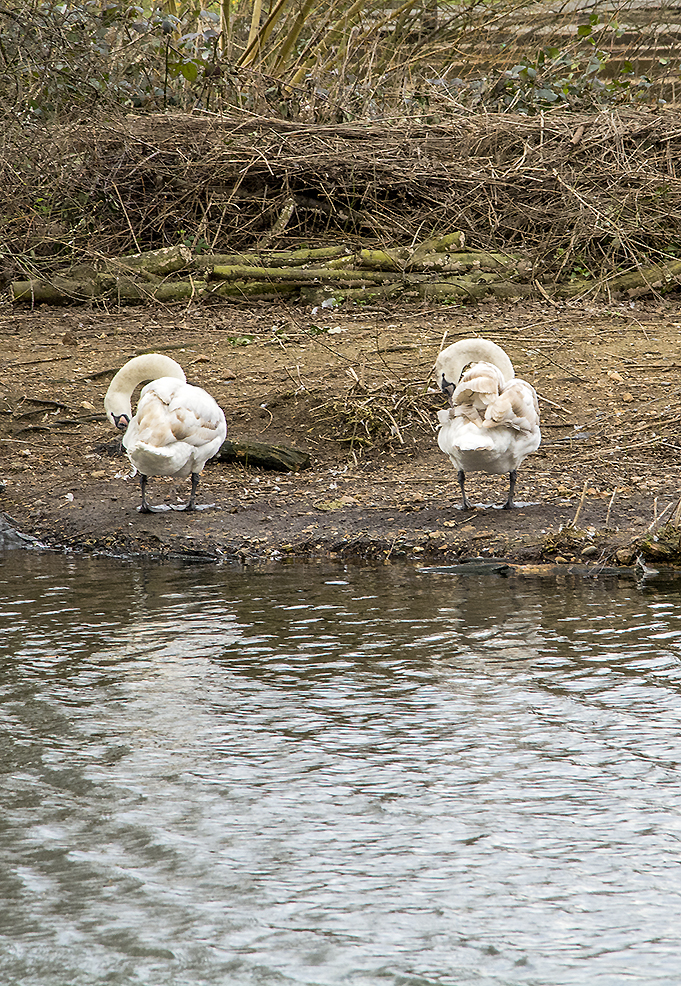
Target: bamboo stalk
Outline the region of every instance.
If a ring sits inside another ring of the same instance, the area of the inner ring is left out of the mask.
[[[279,75],[282,69],[285,65],[297,41],[304,26],[308,16],[314,5],[315,0],[305,0],[295,19],[293,24],[279,51],[273,70],[273,75]]]
[[[251,17],[248,40],[245,49],[237,63],[238,64],[250,64],[255,56],[252,53],[257,42],[260,23],[262,0],[253,0],[253,7]],[[248,56],[248,63],[245,61]]]

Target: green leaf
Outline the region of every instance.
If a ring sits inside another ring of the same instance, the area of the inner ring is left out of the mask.
[[[181,64],[180,69],[181,73],[185,79],[191,83],[196,81],[198,74],[198,67],[194,61],[189,61]]]
[[[577,32],[578,37],[588,37],[592,32],[591,26],[587,25],[579,25]]]

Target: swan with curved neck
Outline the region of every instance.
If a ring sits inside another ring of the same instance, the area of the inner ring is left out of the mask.
[[[539,409],[536,392],[530,384],[517,378],[511,361],[503,349],[489,340],[472,338],[458,341],[440,353],[435,363],[435,376],[439,387],[448,395],[450,406],[437,412],[439,421],[438,445],[456,467],[463,509],[471,508],[465,489],[465,473],[471,471],[482,471],[493,474],[509,473],[509,494],[502,508],[510,509],[513,505],[518,468],[524,459],[540,445]]]
[[[142,496],[140,512],[147,513],[155,509],[147,503],[146,492],[149,476],[191,477],[191,491],[189,500],[183,509],[190,511],[196,509],[196,494],[200,474],[207,460],[217,453],[226,436],[225,414],[216,402],[205,390],[188,384],[182,367],[168,356],[154,353],[136,357],[127,362],[114,376],[105,396],[104,405],[108,418],[115,427],[125,431],[122,443],[135,471],[139,471]],[[132,414],[131,398],[135,388],[144,381],[150,381],[141,391],[136,413]]]

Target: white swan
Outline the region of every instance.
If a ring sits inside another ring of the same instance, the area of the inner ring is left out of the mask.
[[[125,431],[122,443],[135,470],[140,472],[142,499],[140,512],[147,513],[154,509],[145,501],[148,476],[192,477],[190,499],[183,510],[196,510],[195,498],[200,474],[207,460],[218,452],[226,436],[226,423],[223,411],[212,397],[203,389],[187,384],[182,367],[168,356],[153,353],[136,357],[127,362],[114,376],[105,397],[104,404],[108,419],[118,428]],[[151,381],[142,390],[134,418],[131,409],[131,396],[136,386],[145,381]]]
[[[465,490],[465,472],[482,471],[494,474],[509,473],[509,493],[503,508],[512,508],[518,468],[527,455],[536,450],[541,442],[538,401],[534,388],[525,381],[517,379],[510,359],[502,348],[489,340],[472,338],[456,342],[440,353],[435,364],[435,375],[439,386],[450,397],[450,407],[438,411],[439,426],[438,445],[458,470],[457,476],[462,495],[462,509],[471,509]],[[461,378],[462,369],[473,363]]]

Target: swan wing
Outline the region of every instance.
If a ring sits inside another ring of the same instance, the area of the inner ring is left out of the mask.
[[[170,378],[160,378],[143,388],[137,410],[124,436],[123,443],[134,466],[146,475],[172,475],[185,476],[192,472],[200,472],[207,460],[217,453],[226,436],[226,424],[224,414],[218,404],[203,390]]]
[[[463,403],[473,400],[488,403],[496,398],[504,387],[504,379],[500,370],[491,363],[481,362],[472,366],[465,372],[455,390],[453,397],[453,403]]]
[[[178,394],[171,402],[168,409],[172,420],[171,429],[176,440],[187,442],[197,447],[213,442],[217,437],[223,442],[226,432],[224,413],[214,400],[204,391],[199,388],[186,386],[182,394]]]
[[[455,416],[463,418],[482,428],[487,408],[495,402],[504,386],[504,377],[497,367],[490,363],[480,362],[471,367],[466,371],[455,389],[451,398],[451,403]]]
[[[496,399],[487,406],[485,413],[484,428],[507,427],[519,432],[530,433],[539,432],[539,410],[537,396],[534,388],[524,381],[516,379],[504,387]]]
[[[224,414],[213,398],[200,388],[167,378],[163,378],[147,385],[142,391],[135,419],[139,440],[159,448],[182,442],[198,448],[220,438],[224,440],[226,429]]]

